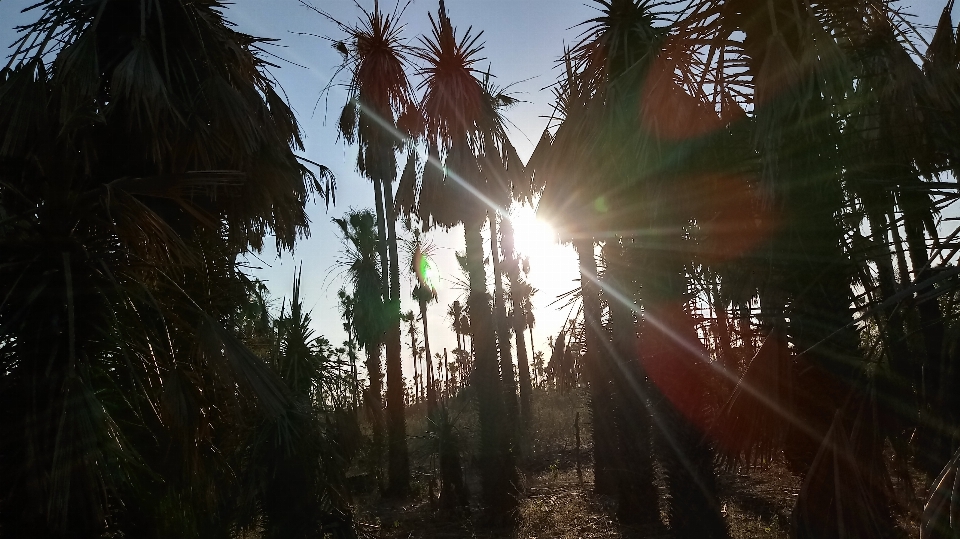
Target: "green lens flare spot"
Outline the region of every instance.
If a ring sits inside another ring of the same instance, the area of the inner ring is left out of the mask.
[[[593,204],[595,212],[602,213],[606,213],[609,211],[609,207],[605,197],[601,195],[594,200]]]
[[[429,257],[422,254],[418,253],[415,262],[416,271],[418,279],[422,285],[430,288],[431,289],[435,289],[439,281],[439,273],[436,267]]]

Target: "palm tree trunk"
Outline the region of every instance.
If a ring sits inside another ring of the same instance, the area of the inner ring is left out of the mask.
[[[385,208],[388,238],[390,285],[390,292],[388,306],[390,321],[386,342],[387,360],[387,385],[389,493],[398,496],[406,496],[409,491],[409,460],[407,447],[404,402],[404,386],[401,355],[400,332],[399,260],[397,242],[396,226],[391,179],[387,177],[384,181]]]
[[[513,327],[516,340],[516,345],[518,353],[519,386],[520,394],[520,412],[521,426],[524,430],[530,425],[532,418],[532,385],[529,361],[527,354],[525,339],[525,328],[522,319],[516,313],[520,305],[515,300],[514,305]]]
[[[427,396],[428,416],[432,417],[436,410],[437,406],[436,383],[435,385],[432,359],[429,336],[427,314],[427,303],[424,298],[420,298],[419,303],[423,330],[424,346],[426,357],[427,383]]]
[[[508,435],[516,438],[519,414],[519,407],[517,399],[517,384],[511,350],[510,327],[507,322],[502,276],[503,270],[499,254],[498,227],[498,211],[489,211],[491,257],[494,275],[495,292],[494,299],[494,316],[500,361],[500,369],[503,388],[506,417],[508,424]]]
[[[384,212],[384,207],[383,184],[382,180],[377,179],[373,181],[375,189],[375,201],[376,205],[375,212],[377,224],[378,242],[378,252],[380,260],[382,287],[383,300],[387,301],[390,297],[389,270],[389,264],[387,240],[386,227]]]
[[[599,290],[594,281],[597,277],[597,267],[592,238],[579,238],[574,241],[574,247],[579,257],[582,296],[584,308],[586,348],[583,359],[590,388],[590,409],[593,427],[594,475],[594,489],[598,494],[611,495],[616,492],[615,472],[612,466],[616,444],[612,421],[610,397],[610,374],[607,368],[605,338],[601,325],[601,305],[599,295]]]
[[[880,295],[876,302],[878,304],[895,295],[899,288],[896,279],[892,260],[888,248],[888,224],[885,212],[864,200],[863,205],[869,221],[872,239],[878,254],[872,257],[877,266],[877,278]],[[920,380],[920,376],[913,375],[912,357],[907,343],[903,310],[894,304],[883,309],[880,315],[882,320],[881,333],[889,357],[889,361],[893,371],[904,380]],[[899,396],[894,401],[902,403],[916,401],[911,390],[912,384],[892,383],[889,391]],[[890,410],[895,415],[900,415],[900,411]],[[901,418],[910,421],[907,417]]]
[[[900,233],[900,226],[896,218],[896,212],[892,208],[889,213],[890,230],[897,262],[897,270],[899,274],[901,284],[905,283],[909,278],[909,272],[906,260],[906,256],[903,247],[904,242]]]
[[[352,402],[354,413],[358,413],[359,409],[359,396],[360,388],[358,375],[357,356],[355,350],[351,350],[350,353],[351,368],[352,384]]]
[[[529,362],[532,358],[528,358],[525,341],[526,318],[522,298],[518,297],[519,286],[519,261],[516,257],[514,246],[514,230],[510,219],[505,219],[501,226],[501,245],[506,265],[507,276],[510,284],[512,296],[512,316],[510,320],[516,340],[519,385],[520,411],[520,426],[524,431],[529,425],[532,417],[531,400],[531,382]]]
[[[419,401],[419,384],[418,361],[418,355],[413,324],[414,322],[410,320],[410,326],[408,331],[409,337],[410,335],[411,354],[413,361],[413,372],[414,398],[414,402]]]
[[[444,360],[443,364],[444,370],[444,391],[443,398],[447,399],[451,396],[450,391],[450,378],[448,356],[447,348],[445,346],[444,351]]]
[[[631,284],[631,274],[635,273],[624,251],[628,249],[608,240],[604,247],[603,254],[607,269],[605,279],[613,290],[619,292],[620,297],[610,297],[610,316],[612,328],[613,390],[613,415],[619,447],[617,500],[618,504],[618,520],[650,527],[660,522],[657,487],[654,483],[651,437],[651,421],[647,399],[649,393],[645,375],[637,357],[638,350],[637,327],[634,318],[634,303],[626,303],[634,298],[634,288]]]
[[[383,480],[383,447],[384,435],[382,390],[381,349],[379,345],[367,349],[367,368],[369,380],[369,405],[373,435],[372,457],[371,461],[373,475],[377,483],[378,489],[382,492],[384,487]]]
[[[644,283],[644,312],[642,366],[651,380],[647,387],[657,423],[659,440],[669,496],[668,511],[672,533],[679,539],[726,538],[728,534],[718,501],[713,449],[702,433],[707,425],[705,400],[706,394],[706,374],[702,358],[706,353],[699,340],[694,320],[685,310],[686,275],[680,260],[660,260],[661,266],[655,268],[656,261],[649,263],[651,280]],[[667,249],[658,249],[651,259],[663,256]]]
[[[348,318],[344,328],[347,334],[348,356],[350,360],[352,383],[352,405],[355,414],[359,414],[359,384],[357,362],[357,351],[352,324]]]
[[[921,463],[925,470],[934,475],[947,463],[953,452],[951,448],[953,413],[945,407],[941,394],[944,378],[944,361],[943,346],[945,337],[944,318],[938,300],[925,300],[916,305],[923,342],[923,352],[922,375],[920,379],[923,410],[922,417],[935,417],[934,422],[928,419],[925,423],[947,423],[946,429],[928,424],[921,427],[920,446]],[[900,203],[904,218],[907,248],[914,273],[914,282],[922,282],[933,275],[928,252],[924,224],[920,214],[925,199],[929,203],[927,195],[904,190],[900,195]],[[922,294],[931,290],[933,286],[917,291]]]
[[[483,502],[494,519],[504,519],[513,511],[518,503],[515,467],[507,438],[501,427],[504,409],[503,396],[498,371],[496,337],[489,296],[486,290],[486,275],[484,267],[481,230],[484,216],[480,214],[463,223],[465,238],[465,256],[470,285],[469,308],[471,322],[472,344],[476,351],[474,381],[477,395],[480,429],[480,441],[479,454]]]
[[[536,356],[534,344],[533,329],[533,324],[526,327],[528,327],[530,339],[530,345],[531,353],[530,358],[532,361],[536,361]]]

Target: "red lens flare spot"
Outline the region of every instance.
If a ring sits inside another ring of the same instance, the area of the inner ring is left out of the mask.
[[[672,52],[676,47],[667,42],[662,53],[651,62],[640,96],[640,125],[657,137],[670,141],[681,141],[703,136],[722,128],[725,123],[709,105],[696,99],[679,86],[674,79],[675,56]]]
[[[790,420],[791,368],[792,356],[786,336],[781,330],[771,330],[753,357],[746,358],[742,374],[739,366],[728,361],[723,363],[732,377],[725,380],[725,386],[735,386],[710,431],[710,435],[718,444],[721,451],[731,456],[754,455],[762,458],[771,456],[778,447],[778,442]]]
[[[676,196],[682,197],[691,215],[696,218],[698,227],[698,241],[697,250],[705,263],[717,263],[736,259],[750,252],[772,235],[775,227],[775,218],[761,201],[758,191],[745,176],[713,174],[692,178],[679,182],[683,191]]]
[[[673,406],[687,420],[704,432],[708,426],[705,397],[708,393],[707,353],[696,334],[694,321],[679,302],[674,304],[646,305],[640,349],[641,363],[651,383]]]

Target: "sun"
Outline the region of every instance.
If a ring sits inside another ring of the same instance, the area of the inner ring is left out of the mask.
[[[509,214],[514,228],[515,249],[519,256],[529,260],[530,273],[527,277],[529,283],[541,291],[541,301],[549,297],[553,299],[557,294],[565,292],[575,287],[578,276],[578,266],[575,254],[571,248],[558,243],[557,235],[549,224],[537,218],[534,210],[527,206],[515,205]]]
[[[552,228],[546,223],[537,218],[533,210],[526,206],[515,206],[510,213],[510,217],[513,224],[515,248],[521,255],[533,258],[541,258],[545,250],[556,243],[556,235]]]

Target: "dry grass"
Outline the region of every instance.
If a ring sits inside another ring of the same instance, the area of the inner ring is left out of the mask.
[[[613,516],[615,509],[611,499],[599,497],[592,493],[592,470],[585,474],[585,482],[580,484],[574,469],[551,471],[533,480],[520,509],[520,525],[510,537],[516,539],[535,539],[546,538],[569,539],[591,539],[595,538],[630,539],[668,537],[663,526],[656,529],[643,529],[621,526]]]
[[[584,484],[579,482],[574,468],[552,468],[539,475],[528,479],[526,492],[519,511],[519,523],[515,529],[485,527],[482,523],[479,507],[473,506],[471,516],[457,519],[442,519],[437,516],[425,495],[404,504],[370,500],[357,513],[359,520],[366,523],[361,531],[362,537],[398,539],[466,537],[516,539],[581,539],[604,538],[618,539],[665,538],[669,536],[666,526],[650,529],[622,526],[616,521],[614,500],[592,494],[592,469],[586,470]],[[799,482],[782,469],[752,470],[747,473],[725,473],[720,476],[721,498],[731,535],[733,539],[784,538],[789,536],[789,514],[799,488]]]
[[[800,489],[800,481],[795,477],[782,465],[774,465],[764,469],[753,468],[732,472],[723,470],[718,476],[718,484],[723,510],[732,538],[739,539],[770,538],[788,538],[790,529],[790,515]]]
[[[562,396],[551,391],[534,394],[536,411],[530,430],[530,441],[525,450],[525,487],[516,528],[491,528],[483,524],[481,508],[477,504],[479,484],[475,462],[477,431],[475,408],[467,398],[451,404],[461,437],[462,459],[473,500],[470,514],[456,518],[440,518],[430,500],[430,484],[435,464],[430,456],[422,407],[410,407],[408,420],[415,495],[403,503],[380,499],[375,493],[359,500],[355,508],[361,537],[398,539],[467,537],[516,539],[569,538],[655,539],[668,536],[666,509],[668,495],[662,480],[658,481],[663,525],[648,530],[618,525],[614,500],[595,495],[592,491],[592,465],[590,439],[590,420],[582,394],[574,391]],[[786,538],[790,535],[790,517],[801,483],[780,462],[765,468],[746,468],[738,470],[721,470],[718,474],[719,497],[731,537],[735,539]],[[913,537],[917,536],[916,515],[905,508],[897,512],[899,529],[892,537]],[[916,498],[923,500],[926,478],[912,473],[913,481],[909,485],[895,477],[894,486],[908,498],[911,490]],[[581,450],[584,478],[582,484],[577,478],[574,419],[580,412]]]
[[[525,492],[519,511],[518,526],[510,529],[483,526],[480,507],[474,502],[469,515],[458,518],[441,518],[429,500],[430,484],[433,468],[426,436],[427,426],[420,407],[410,407],[408,421],[415,494],[411,500],[402,503],[379,499],[375,494],[358,501],[356,515],[361,525],[360,536],[392,539],[465,537],[518,539],[545,538],[596,538],[631,539],[667,537],[664,484],[660,483],[664,525],[651,530],[620,526],[614,515],[616,508],[613,499],[593,495],[589,418],[582,393],[573,392],[563,395],[552,392],[539,392],[534,396],[536,409],[526,454]],[[763,470],[753,469],[737,472],[722,472],[719,478],[720,495],[732,537],[737,539],[784,538],[789,536],[789,516],[799,490],[799,482],[780,465]],[[474,500],[480,491],[473,456],[476,445],[476,412],[468,400],[451,403],[461,436],[465,472]],[[581,484],[577,477],[574,420],[578,411],[580,415],[584,480]]]

